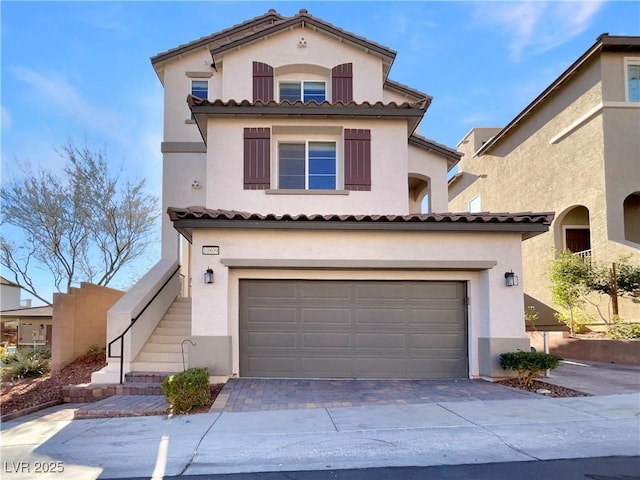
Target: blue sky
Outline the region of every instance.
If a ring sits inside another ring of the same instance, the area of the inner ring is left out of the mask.
[[[0,3],[1,23],[1,126],[2,180],[9,178],[18,160],[55,169],[61,163],[54,150],[70,139],[97,148],[105,148],[111,161],[124,167],[128,177],[146,177],[151,192],[160,197],[162,117],[162,87],[148,60],[153,55],[259,15],[272,8],[289,17],[305,7],[310,14],[393,49],[398,53],[389,77],[435,97],[421,125],[422,135],[452,147],[474,126],[504,126],[596,41],[596,37],[605,31],[613,35],[640,35],[640,2],[565,1],[461,2],[456,1],[364,2],[275,1],[271,2],[179,2],[175,1],[85,2],[22,2],[4,0]],[[115,287],[127,286],[155,260],[150,257],[145,264],[123,276]]]

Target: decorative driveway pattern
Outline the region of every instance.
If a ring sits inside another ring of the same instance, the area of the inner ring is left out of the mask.
[[[242,412],[312,408],[350,407],[380,405],[400,405],[428,403],[488,400],[500,400],[534,398],[540,398],[539,395],[481,380],[342,380],[273,379],[236,378],[228,380],[212,407],[211,412]]]

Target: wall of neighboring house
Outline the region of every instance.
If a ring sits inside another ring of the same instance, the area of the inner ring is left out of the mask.
[[[556,211],[556,217],[549,232],[523,242],[523,280],[525,292],[546,317],[545,321],[553,323],[552,311],[543,306],[552,306],[549,276],[549,269],[557,250],[565,249],[563,228],[575,223],[578,217],[576,207],[586,207],[591,238],[591,249],[594,260],[608,262],[629,254],[636,263],[640,263],[639,246],[620,242],[623,195],[640,190],[638,145],[632,146],[634,135],[628,130],[638,123],[638,108],[628,105],[616,108],[603,107],[602,63],[597,59],[584,66],[563,86],[545,100],[543,105],[525,117],[497,145],[481,156],[473,158],[473,152],[467,150],[474,142],[458,146],[465,154],[459,168],[465,172],[457,185],[450,189],[449,206],[452,211],[467,211],[470,200],[479,195],[483,211]],[[640,303],[621,302],[621,314],[625,319],[640,318]],[[621,82],[624,74],[620,62],[615,62],[618,67],[616,81]],[[620,127],[620,135],[613,132]]]
[[[54,373],[59,371],[65,366],[86,352],[91,345],[106,346],[107,318],[107,310],[119,299],[125,294],[121,291],[82,282],[80,288],[72,288],[69,293],[55,293],[53,300],[53,333],[51,366]]]
[[[11,310],[15,309],[20,308],[20,298],[21,296],[20,287],[12,284],[4,283],[4,279],[1,285],[0,283],[0,310]]]
[[[491,363],[498,353],[518,349],[528,350],[528,340],[524,336],[524,322],[513,318],[512,312],[524,312],[521,286],[505,287],[504,271],[519,270],[521,237],[520,233],[458,233],[432,232],[428,233],[383,231],[251,230],[232,228],[219,230],[194,229],[192,267],[196,275],[192,284],[192,335],[199,338],[195,349],[210,349],[212,344],[221,345],[229,339],[233,354],[232,371],[238,373],[239,280],[249,278],[360,280],[456,280],[468,282],[468,295],[471,300],[468,312],[470,376],[490,375],[490,370],[497,367]],[[438,261],[460,262],[457,269],[451,265],[445,268],[431,268],[416,266],[416,258],[421,262]],[[382,269],[348,267],[355,262],[385,263]],[[204,245],[219,246],[219,256],[206,256],[199,253]],[[205,284],[200,275],[209,267],[214,270],[214,284]],[[296,268],[269,266],[278,261],[287,262],[295,259],[302,263]],[[465,262],[476,265],[488,261],[492,266],[475,269],[462,266]],[[233,267],[239,261],[248,261],[249,265],[241,268]],[[413,268],[407,268],[407,262],[412,262]],[[305,262],[314,267],[304,267]]]

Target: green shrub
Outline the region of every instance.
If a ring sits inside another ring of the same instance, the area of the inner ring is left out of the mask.
[[[51,351],[47,348],[39,349],[25,348],[21,348],[11,355],[7,355],[1,376],[3,381],[10,381],[17,378],[36,377],[47,375],[50,371],[50,363]]]
[[[511,352],[500,354],[500,366],[505,370],[513,370],[518,372],[518,379],[520,386],[526,388],[530,387],[532,381],[541,371],[549,369],[554,369],[558,366],[559,362],[562,358],[560,356],[538,352],[527,352],[520,351],[516,352]]]
[[[206,368],[191,368],[180,373],[170,376],[162,382],[162,387],[169,406],[172,413],[177,414],[182,414],[189,413],[205,406],[208,402],[210,398],[210,391],[208,371]]]
[[[0,346],[0,363],[5,363],[5,362],[7,355],[7,351],[5,347],[4,346]]]
[[[622,320],[617,319],[614,325],[610,327],[607,333],[607,336],[612,339],[623,340],[640,339],[640,323],[627,323]]]
[[[96,344],[93,344],[87,348],[86,355],[87,356],[95,358],[106,353],[106,346],[100,346]]]
[[[576,333],[585,333],[589,331],[588,325],[597,323],[595,318],[577,309],[573,310],[573,318],[568,312],[558,312],[554,313],[554,317],[559,321],[569,327],[571,334]]]

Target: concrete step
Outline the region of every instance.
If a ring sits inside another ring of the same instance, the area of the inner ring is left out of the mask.
[[[187,328],[190,329],[191,325],[190,319],[188,320],[173,320],[163,319],[155,328],[176,328],[183,329]]]
[[[148,371],[163,372],[172,374],[182,372],[183,370],[183,366],[182,361],[176,362],[164,361],[166,362],[154,361],[150,362],[146,361],[136,361],[131,363],[134,370],[144,371]],[[186,364],[186,357],[185,362]]]
[[[188,338],[190,336],[185,336],[177,337],[170,335],[159,335],[154,333],[148,339],[147,343],[160,344],[180,344],[183,340]]]
[[[161,322],[168,321],[172,321],[190,323],[191,321],[191,314],[192,313],[189,312],[185,313],[167,313],[162,317]]]
[[[134,384],[160,384],[170,375],[169,373],[150,371],[132,371],[125,374],[125,383]]]
[[[158,343],[150,341],[145,344],[141,350],[141,352],[158,352],[177,353],[181,353],[181,344],[178,340],[178,343],[175,338],[171,337],[174,343]],[[185,356],[188,351],[189,344],[186,344],[184,348]]]
[[[145,351],[141,351],[137,356],[134,362],[169,362],[182,363],[182,354],[179,352],[161,352]],[[185,364],[187,361],[187,354],[185,351]]]
[[[191,328],[166,328],[158,326],[153,332],[152,335],[155,334],[163,336],[184,337],[189,337],[191,334]]]

